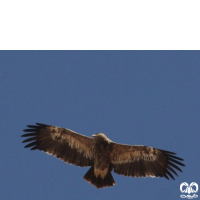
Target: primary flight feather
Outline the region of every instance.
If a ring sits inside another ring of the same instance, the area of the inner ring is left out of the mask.
[[[178,177],[176,170],[183,172],[178,166],[186,166],[181,162],[184,159],[179,158],[172,152],[145,146],[139,146],[119,144],[112,141],[102,133],[93,134],[93,138],[79,134],[69,129],[38,123],[35,125],[27,125],[28,129],[25,129],[26,134],[22,135],[22,137],[28,137],[22,143],[31,142],[24,147],[26,148],[31,147],[31,150],[39,149],[60,159],[68,163],[83,167],[90,166],[90,168],[84,177],[85,180],[98,188],[109,187],[115,185],[115,182],[110,171],[114,170],[115,173],[127,176],[136,177],[164,177],[167,179],[171,178],[174,179],[174,174]]]

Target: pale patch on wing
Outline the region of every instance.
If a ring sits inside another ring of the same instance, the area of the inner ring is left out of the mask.
[[[155,149],[151,147],[141,146],[135,146],[123,145],[119,145],[119,148],[117,147],[118,145],[117,143],[116,149],[115,147],[112,153],[112,159],[111,159],[113,164],[119,164],[130,163],[141,160],[149,162],[154,161],[156,160],[157,156]]]
[[[93,139],[89,137],[79,134],[69,129],[67,129],[56,127],[52,127],[51,134],[52,139],[57,141],[59,142],[63,142],[68,144],[70,148],[75,149],[80,153],[84,154],[85,157],[88,158],[92,159],[93,156],[91,147],[93,146]]]

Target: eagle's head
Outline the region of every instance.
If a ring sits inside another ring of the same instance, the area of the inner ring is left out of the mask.
[[[105,134],[101,133],[97,133],[92,135],[96,141],[101,141],[104,140],[102,141],[112,142]]]

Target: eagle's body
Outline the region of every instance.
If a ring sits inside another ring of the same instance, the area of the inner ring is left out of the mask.
[[[103,180],[108,171],[111,162],[110,157],[110,147],[111,147],[110,143],[105,135],[100,135],[100,134],[98,135],[94,135],[94,173],[96,177],[100,176]]]
[[[34,141],[24,147],[32,147],[31,150],[38,149],[53,155],[71,164],[83,167],[87,165],[91,167],[84,177],[85,181],[86,180],[98,188],[113,186],[115,182],[112,176],[111,172],[114,168],[114,172],[127,176],[136,177],[144,177],[148,176],[155,177],[164,177],[169,179],[168,175],[174,180],[172,173],[177,174],[174,168],[180,171],[182,170],[177,165],[185,166],[184,164],[176,160],[184,160],[173,155],[176,153],[145,146],[135,146],[119,144],[114,142],[107,138],[104,134],[100,133],[93,135],[93,138],[76,133],[68,129],[37,123],[37,125],[28,125],[29,129],[25,129],[24,132],[30,132],[21,136],[24,137],[30,137],[22,142],[27,142]]]

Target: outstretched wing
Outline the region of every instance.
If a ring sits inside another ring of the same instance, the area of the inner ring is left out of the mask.
[[[28,129],[23,130],[28,134],[21,135],[23,136],[21,137],[28,137],[28,139],[24,140],[23,143],[27,142],[31,142],[24,147],[26,148],[31,147],[31,150],[35,150],[38,149],[43,151],[54,156],[63,160],[66,162],[79,166],[89,166],[93,164],[93,139],[89,137],[76,133],[68,129],[37,123],[35,124],[37,125],[27,125]]]
[[[163,150],[145,146],[132,146],[113,143],[113,146],[111,156],[111,163],[113,164],[114,172],[115,172],[122,175],[136,177],[144,177],[148,176],[155,177],[164,177],[169,180],[169,175],[173,180],[174,178],[173,176],[174,174],[178,176],[175,170],[175,169],[181,172],[183,171],[176,165],[185,166],[184,164],[178,161],[179,159],[180,161],[184,160],[176,156],[174,156],[175,153]]]

